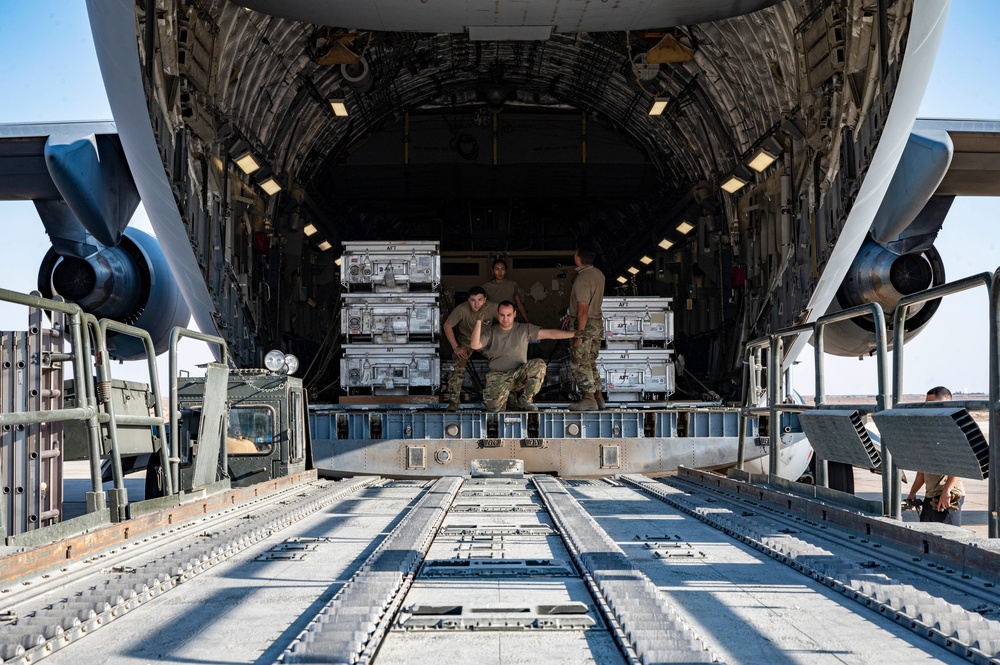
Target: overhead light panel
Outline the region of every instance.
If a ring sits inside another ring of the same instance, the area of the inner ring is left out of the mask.
[[[626,284],[629,280],[623,276],[619,276],[618,278],[617,276],[617,281],[621,284]]]
[[[303,231],[306,236],[311,236],[315,234],[318,230],[316,226],[310,223],[306,225],[303,229]]]
[[[633,266],[628,268],[628,272],[633,275],[640,273],[639,269]]]
[[[734,175],[728,178],[721,186],[722,189],[728,193],[732,194],[738,191],[746,185],[748,181]]]
[[[276,179],[272,176],[259,183],[260,187],[269,195],[274,195],[283,189]]]
[[[335,265],[340,266],[342,265],[342,257],[339,257],[334,261]]]
[[[349,115],[348,110],[346,106],[345,100],[341,99],[330,99],[329,102],[333,111],[336,116],[341,117],[346,117]]]
[[[330,250],[332,246],[330,242],[325,240],[319,244],[318,247],[321,251],[325,251]]]
[[[686,234],[695,228],[693,225],[686,221],[682,221],[676,228],[677,231],[683,234]]]
[[[659,247],[665,250],[669,249],[675,244],[668,239],[664,238],[658,244]]]
[[[647,265],[651,264],[654,260],[650,257],[644,255],[639,259],[642,264]]]
[[[667,107],[669,100],[666,98],[655,98],[649,112],[649,116],[660,116],[664,112]]]
[[[752,159],[748,162],[748,166],[755,171],[762,172],[772,165],[777,160],[777,155],[773,154],[769,151],[761,147],[755,154]]]
[[[236,164],[245,174],[249,175],[259,170],[261,166],[254,156],[250,151],[246,151],[234,159]]]

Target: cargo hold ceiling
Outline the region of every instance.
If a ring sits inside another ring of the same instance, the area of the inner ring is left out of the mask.
[[[774,5],[749,14],[693,25],[670,25],[633,31],[557,32],[540,41],[478,41],[461,32],[366,31],[346,22],[343,27],[301,22],[217,1],[203,15],[213,17],[208,27],[194,18],[181,28],[182,58],[207,54],[202,90],[229,139],[250,146],[332,239],[341,239],[348,207],[369,235],[406,232],[402,218],[423,216],[441,221],[488,212],[500,198],[529,217],[558,201],[580,204],[567,207],[564,221],[576,218],[580,210],[592,212],[586,229],[566,232],[568,237],[605,233],[591,242],[613,245],[622,241],[622,233],[656,235],[655,224],[670,224],[669,213],[691,203],[694,188],[716,195],[718,180],[798,108],[800,101],[795,33],[807,14],[801,3],[739,2],[739,12]],[[677,17],[711,18],[734,7],[732,2],[626,3],[648,13],[654,5],[672,8]],[[542,160],[524,150],[517,131],[540,133],[552,148]],[[377,3],[260,3],[248,7],[294,15],[296,8]],[[662,116],[649,115],[657,100],[667,102]],[[576,3],[555,3],[561,12]],[[691,14],[692,7],[702,7],[708,14]]]

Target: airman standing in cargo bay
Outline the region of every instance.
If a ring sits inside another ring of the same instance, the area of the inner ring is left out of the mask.
[[[545,361],[538,358],[527,360],[528,340],[569,339],[576,335],[572,330],[544,329],[532,324],[515,323],[515,304],[506,300],[497,305],[497,325],[488,330],[483,330],[482,322],[477,320],[472,330],[469,347],[474,350],[480,350],[491,360],[483,396],[486,408],[492,411],[500,411],[508,405],[508,396],[514,395],[510,405],[516,410],[538,411],[532,400],[542,387],[546,371]]]
[[[454,308],[443,325],[445,337],[451,345],[455,358],[455,369],[448,383],[449,404],[448,409],[454,411],[460,409],[460,396],[465,372],[472,350],[469,345],[470,337],[474,325],[483,321],[491,322],[497,313],[497,305],[489,301],[483,288],[475,285],[469,289],[468,301]]]
[[[581,400],[570,405],[569,409],[573,411],[593,411],[604,407],[601,380],[596,361],[600,348],[604,328],[602,310],[605,282],[605,275],[593,265],[597,253],[589,247],[580,247],[575,254],[576,274],[571,290],[569,306],[570,328],[577,333],[572,343],[570,364],[573,377],[583,396]]]
[[[513,302],[524,323],[530,323],[527,313],[522,301],[520,289],[516,282],[506,278],[507,270],[506,260],[498,258],[493,261],[492,269],[494,279],[483,284],[483,288],[486,292],[487,296],[490,301],[499,303],[505,300]]]

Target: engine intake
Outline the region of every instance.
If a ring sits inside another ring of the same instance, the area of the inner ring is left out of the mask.
[[[85,258],[59,255],[53,248],[47,253],[39,269],[38,288],[44,297],[61,296],[99,318],[108,318],[144,329],[149,333],[158,354],[168,349],[170,329],[176,326],[186,326],[190,320],[190,312],[167,264],[165,255],[154,237],[136,229],[128,228],[118,246],[103,249]],[[141,340],[112,333],[107,340],[109,353],[113,358],[123,360],[141,359],[146,355]]]
[[[939,254],[932,246],[925,250],[906,254],[898,254],[872,241],[867,241],[862,247],[839,290],[835,301],[827,313],[832,313],[855,306],[870,303],[879,303],[885,312],[889,335],[888,344],[892,344],[892,316],[898,301],[904,297],[944,283],[945,279],[944,267]],[[874,321],[867,317],[858,317],[827,326],[824,331],[824,347],[826,352],[847,357],[868,355],[875,350]],[[910,341],[930,322],[941,301],[936,299],[911,308],[904,322],[904,341]]]

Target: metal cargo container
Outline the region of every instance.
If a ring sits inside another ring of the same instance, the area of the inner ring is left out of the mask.
[[[415,338],[434,340],[440,335],[440,311],[437,300],[439,295],[426,293],[399,295],[390,295],[355,293],[343,294],[341,312],[341,332],[351,342],[366,340],[379,344],[403,344]]]
[[[650,297],[629,297],[617,298],[605,297],[602,304],[605,337],[609,346],[615,346],[619,342],[653,343],[661,346],[671,344],[674,335],[673,322],[673,314],[671,310],[672,298]]]
[[[353,389],[370,389],[372,393],[381,395],[404,394],[414,387],[436,389],[440,386],[440,363],[437,344],[428,343],[410,343],[402,346],[393,346],[378,344],[354,344],[345,347],[340,370],[341,387],[349,391]]]
[[[378,292],[406,292],[412,290],[435,290],[440,283],[441,270],[440,265],[439,245],[438,241],[382,242],[360,242],[348,241],[343,243],[344,252],[341,263],[341,282],[349,290],[368,289]]]
[[[597,359],[597,368],[609,402],[636,402],[651,397],[662,399],[669,397],[675,390],[675,374],[671,350],[646,348],[642,349],[622,349],[602,349]],[[573,385],[573,380],[570,368],[568,364],[562,368],[561,376],[564,384]]]
[[[675,374],[670,349],[605,349],[600,352],[597,359],[597,367],[610,401],[637,401],[643,399],[643,394],[657,394],[666,397],[675,392]]]

